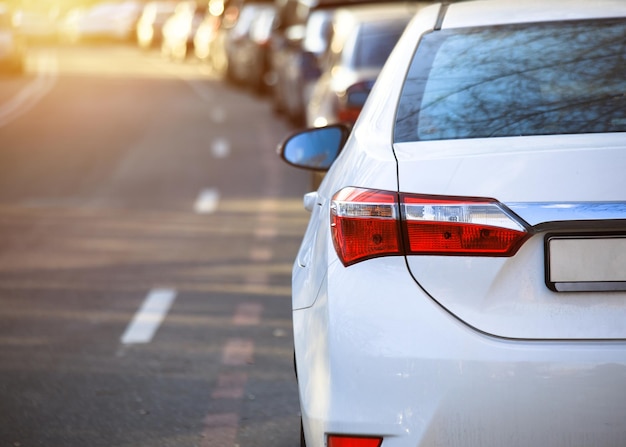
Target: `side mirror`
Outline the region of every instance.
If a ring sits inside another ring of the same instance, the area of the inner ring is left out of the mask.
[[[339,124],[320,128],[315,128],[300,132],[288,137],[285,141],[279,148],[279,154],[287,163],[300,168],[318,171],[327,171],[339,154],[349,135],[349,127]]]

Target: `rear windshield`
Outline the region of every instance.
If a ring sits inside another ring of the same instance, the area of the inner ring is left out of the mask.
[[[623,19],[588,22],[567,22],[435,31],[424,36],[414,56],[400,99],[395,128],[395,142],[536,135],[626,132],[626,23]]]

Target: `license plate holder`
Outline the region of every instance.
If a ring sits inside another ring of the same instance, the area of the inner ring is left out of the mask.
[[[547,235],[545,239],[545,275],[547,287],[556,292],[605,292],[626,291],[626,234],[600,234]]]

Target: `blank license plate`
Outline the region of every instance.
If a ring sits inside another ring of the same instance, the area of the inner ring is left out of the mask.
[[[550,289],[558,292],[577,291],[626,291],[626,236],[619,236],[556,236],[548,237],[546,241],[546,283]]]

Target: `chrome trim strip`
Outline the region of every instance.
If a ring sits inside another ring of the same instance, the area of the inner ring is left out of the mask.
[[[552,222],[575,221],[599,221],[622,220],[626,219],[626,202],[556,202],[552,203],[544,202],[536,202],[534,203],[505,203],[506,206],[530,225],[534,227],[538,225]]]

